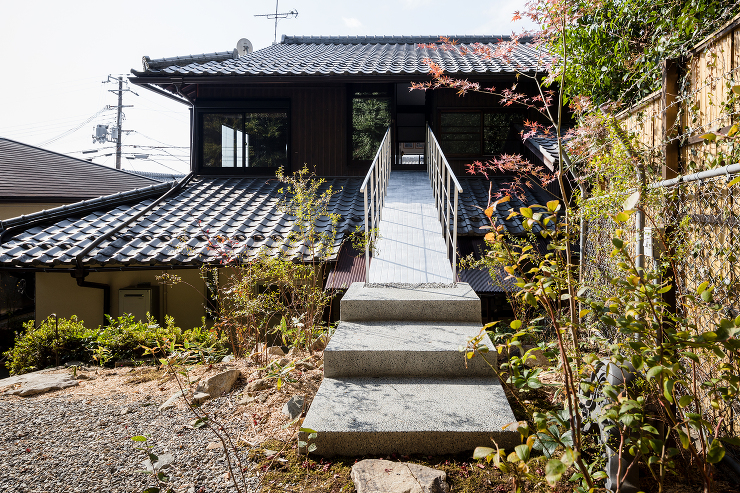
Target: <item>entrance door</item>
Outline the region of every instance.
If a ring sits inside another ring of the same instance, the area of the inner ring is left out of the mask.
[[[394,169],[425,169],[424,152],[426,116],[425,109],[426,95],[425,91],[418,90],[410,91],[410,85],[405,83],[398,83],[395,91],[396,103],[395,107],[396,113],[394,120],[396,127],[395,131],[397,146],[396,157],[394,165]]]

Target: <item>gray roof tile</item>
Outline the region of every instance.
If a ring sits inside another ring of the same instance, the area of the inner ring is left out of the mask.
[[[429,68],[422,60],[429,58],[436,62],[449,74],[464,74],[530,71],[536,68],[540,57],[535,47],[523,41],[511,54],[508,61],[489,59],[473,54],[462,55],[458,52],[427,48],[418,45],[439,42],[439,36],[285,36],[282,42],[237,58],[224,57],[205,61],[189,56],[157,60],[157,64],[145,63],[144,72],[132,71],[135,75],[202,75],[207,74],[221,76],[249,75],[262,76],[387,74],[414,75],[428,74]],[[451,36],[466,47],[479,43],[493,47],[502,40],[508,40],[507,36]]]

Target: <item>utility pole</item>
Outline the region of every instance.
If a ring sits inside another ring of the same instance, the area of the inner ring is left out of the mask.
[[[117,119],[117,123],[116,150],[116,169],[121,170],[121,160],[122,150],[121,146],[122,132],[122,104],[123,82],[123,77],[119,75],[118,82],[118,96]]]
[[[99,143],[106,142],[115,142],[116,146],[116,169],[121,169],[122,146],[122,133],[123,135],[122,122],[124,117],[122,109],[126,107],[132,107],[132,105],[123,105],[122,93],[127,91],[138,96],[138,94],[132,91],[127,86],[124,90],[124,80],[123,76],[116,77],[109,75],[106,81],[102,83],[118,82],[118,89],[107,90],[110,92],[117,93],[118,98],[116,126],[108,133],[108,125],[97,125],[96,132],[92,140]]]

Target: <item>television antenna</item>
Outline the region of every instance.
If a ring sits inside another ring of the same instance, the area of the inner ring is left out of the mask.
[[[294,10],[284,13],[278,13],[278,8],[279,0],[276,0],[276,8],[274,14],[258,14],[253,16],[258,17],[265,17],[268,19],[275,19],[274,36],[274,40],[273,44],[276,44],[276,39],[277,25],[279,19],[294,18],[298,16],[298,11]]]

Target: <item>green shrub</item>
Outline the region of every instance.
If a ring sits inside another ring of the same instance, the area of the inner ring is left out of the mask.
[[[89,361],[90,353],[85,340],[87,333],[82,321],[78,321],[76,315],[68,319],[60,318],[57,323],[55,319],[50,317],[46,319],[36,328],[34,319],[24,323],[24,333],[17,335],[14,347],[2,354],[9,361],[6,365],[12,374],[19,374],[33,371],[55,365],[58,351],[60,364],[74,360]]]
[[[127,315],[116,318],[108,317],[108,325],[94,329],[88,329],[74,316],[69,319],[60,318],[58,322],[58,339],[56,321],[52,318],[45,319],[37,328],[32,320],[24,325],[24,332],[17,337],[14,347],[2,354],[8,361],[6,365],[12,374],[20,374],[56,365],[58,348],[59,364],[74,360],[89,363],[96,362],[102,365],[109,365],[122,360],[132,360],[143,357],[146,353],[146,348],[160,345],[165,348],[186,344],[197,347],[203,358],[213,358],[226,353],[226,342],[205,326],[184,331],[176,326],[172,317],[165,316],[165,325],[161,326],[150,317],[147,322],[136,321],[132,315]]]

